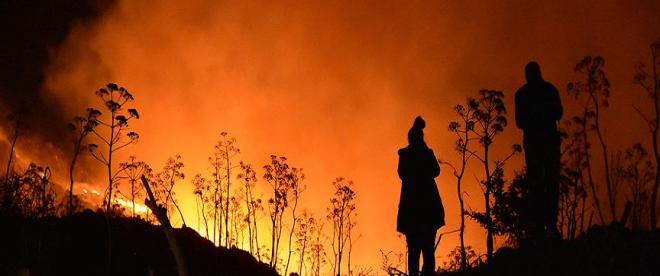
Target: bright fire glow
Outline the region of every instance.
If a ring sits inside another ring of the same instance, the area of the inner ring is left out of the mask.
[[[607,71],[614,86],[610,106],[603,120],[628,137],[646,137],[642,123],[617,114],[632,114],[629,94],[639,92],[630,82],[635,61],[642,59],[660,27],[655,8],[629,8],[624,1],[610,1],[594,6],[592,1],[548,1],[544,4],[519,1],[407,1],[396,2],[328,1],[137,1],[121,0],[96,23],[75,26],[64,44],[53,50],[51,63],[45,72],[44,94],[54,100],[70,118],[81,114],[88,106],[99,106],[93,92],[109,82],[117,82],[132,91],[142,118],[129,124],[140,134],[140,142],[118,151],[115,166],[133,154],[159,171],[167,158],[178,153],[184,157],[186,179],[177,183],[175,190],[187,223],[200,230],[190,179],[197,173],[209,174],[207,160],[222,130],[237,138],[241,151],[239,158],[257,167],[257,192],[266,201],[271,194],[259,168],[267,163],[271,154],[288,156],[291,164],[305,169],[307,188],[299,204],[319,217],[325,217],[333,179],[341,175],[354,181],[357,194],[358,236],[351,261],[359,267],[377,267],[380,261],[379,250],[405,251],[395,229],[400,182],[396,173],[397,149],[406,145],[406,134],[414,117],[420,114],[427,120],[426,139],[439,158],[455,163],[454,139],[446,130],[454,115],[451,107],[485,87],[504,90],[511,123],[513,112],[513,93],[524,81],[522,67],[531,59],[540,61],[546,78],[561,88],[572,78],[572,65],[585,55],[599,52],[608,60]],[[445,168],[437,180],[447,215],[447,225],[441,232],[454,231],[459,224],[455,181],[449,169]],[[78,178],[89,183],[81,191],[100,200],[106,171],[87,155],[81,158]],[[59,183],[68,183],[66,168],[68,153],[50,157],[51,151],[41,149],[25,154],[30,145],[22,145],[24,159],[65,165],[52,173]],[[475,161],[468,170],[464,189],[469,210],[483,210],[483,201],[476,177],[482,176],[481,168]],[[512,123],[499,139],[492,155],[498,157],[522,139]],[[466,242],[480,253],[485,249],[484,230],[471,221],[467,223]],[[444,236],[436,254],[441,259],[459,243],[456,233]],[[261,214],[260,244],[268,246],[267,214]],[[521,169],[520,157],[510,162],[510,171]],[[631,142],[612,135],[609,141],[616,145]],[[114,202],[130,209],[133,203],[117,198]],[[147,212],[145,205],[136,203],[136,212]],[[562,91],[565,103],[571,98]],[[530,18],[539,18],[531,25]]]

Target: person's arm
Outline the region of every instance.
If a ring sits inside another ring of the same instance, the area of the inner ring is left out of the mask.
[[[429,162],[430,166],[429,165],[430,170],[429,172],[432,177],[434,178],[439,176],[440,172],[440,167],[437,159],[435,156],[433,151],[432,150],[428,150],[430,151],[430,158]]]
[[[563,108],[561,104],[561,101],[558,90],[552,85],[550,83],[552,94],[552,113],[554,121],[560,121],[563,115]]]
[[[522,88],[515,93],[515,116],[516,126],[520,129],[525,129],[527,125],[526,119],[527,121],[526,111],[527,109],[525,103],[523,103],[522,96]]]
[[[408,173],[407,172],[407,167],[406,169],[404,158],[403,158],[401,150],[399,150],[398,154],[399,158],[397,171],[400,179],[403,180],[405,180],[404,179]]]

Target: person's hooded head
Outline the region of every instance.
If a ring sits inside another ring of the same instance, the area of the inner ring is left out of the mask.
[[[527,83],[539,83],[543,82],[543,79],[541,73],[540,67],[538,63],[534,61],[528,63],[525,67],[525,74]]]
[[[408,132],[408,141],[410,146],[417,147],[422,146],[420,147],[425,147],[426,145],[424,141],[424,137],[423,130],[425,127],[425,121],[420,117],[422,116],[417,116],[411,128]]]

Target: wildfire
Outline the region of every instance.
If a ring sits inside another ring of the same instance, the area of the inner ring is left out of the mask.
[[[125,199],[114,197],[112,200],[113,203],[118,205],[128,210],[132,210],[133,206],[133,202]],[[95,189],[82,188],[81,190],[83,195],[91,196],[95,198],[103,196],[100,192]],[[149,210],[147,206],[138,202],[135,202],[135,214],[147,214]]]
[[[113,203],[115,203],[123,207],[129,208],[129,209],[133,207],[133,202],[118,198],[113,198]],[[148,210],[148,208],[144,205],[136,202],[135,205],[135,212],[138,214],[146,214]]]
[[[84,194],[88,194],[90,193],[96,195],[100,195],[100,193],[98,191],[94,190],[92,190],[90,191],[84,188],[82,190]]]

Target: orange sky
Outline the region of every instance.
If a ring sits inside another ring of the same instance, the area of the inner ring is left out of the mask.
[[[512,121],[513,109],[512,94],[524,82],[522,67],[530,60],[539,60],[546,79],[556,84],[567,107],[570,100],[563,87],[573,77],[572,66],[585,54],[600,54],[606,58],[606,70],[613,84],[612,105],[605,116],[605,133],[614,148],[634,142],[627,137],[645,137],[631,103],[644,107],[642,91],[631,84],[634,63],[648,58],[648,45],[660,36],[660,1],[487,1],[240,1],[161,1],[120,1],[95,24],[75,26],[65,43],[53,51],[43,90],[71,116],[78,115],[90,104],[97,104],[94,91],[112,80],[132,90],[142,117],[131,125],[141,136],[139,143],[121,152],[122,157],[133,154],[160,169],[167,157],[180,153],[186,165],[187,181],[180,182],[177,190],[188,221],[196,221],[190,178],[197,172],[206,173],[207,159],[222,130],[236,137],[242,152],[240,158],[261,168],[272,154],[287,156],[292,165],[305,168],[307,188],[300,204],[318,215],[325,214],[333,178],[340,175],[355,181],[358,198],[358,228],[360,236],[354,252],[354,264],[379,268],[379,250],[404,250],[394,228],[400,182],[396,174],[397,149],[406,145],[406,134],[416,114],[427,119],[426,139],[439,158],[454,161],[453,138],[446,130],[453,115],[451,107],[483,88],[504,90]],[[458,216],[455,183],[447,167],[437,180],[447,213],[447,226],[440,231],[457,230]],[[466,182],[469,206],[480,210],[483,203],[473,175],[481,173],[475,162]],[[501,155],[514,143],[520,143],[520,132],[511,124],[499,140],[495,155]],[[468,244],[483,252],[485,245],[483,230],[470,222],[466,234]],[[437,253],[442,258],[457,244],[457,234],[451,234],[442,241]],[[508,169],[519,170],[521,158],[517,156]],[[94,182],[84,171],[81,181]],[[257,185],[266,189],[263,179]]]

